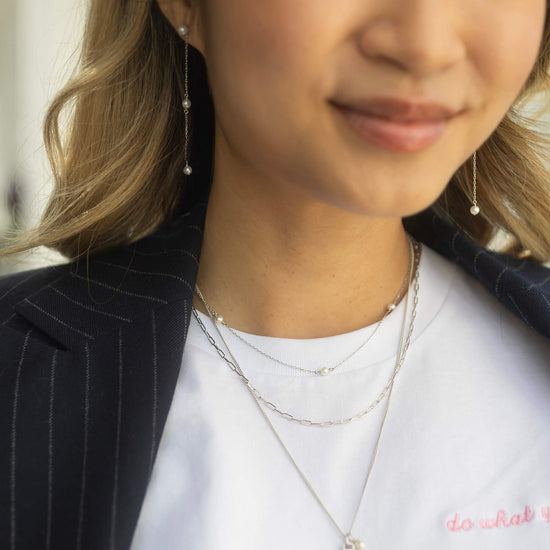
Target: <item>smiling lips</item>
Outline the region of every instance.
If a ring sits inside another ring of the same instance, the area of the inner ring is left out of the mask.
[[[350,102],[345,105],[333,104],[357,133],[368,142],[389,150],[399,152],[418,152],[424,150],[438,140],[447,127],[449,119],[456,114],[455,110],[436,103],[416,103],[395,99],[375,99]]]

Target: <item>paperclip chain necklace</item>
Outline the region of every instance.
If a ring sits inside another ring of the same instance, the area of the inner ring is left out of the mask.
[[[216,342],[204,325],[198,314],[197,310],[193,307],[193,313],[200,327],[218,354],[249,389],[252,393],[270,409],[280,415],[287,420],[307,426],[318,427],[331,427],[352,422],[362,418],[374,410],[387,394],[405,359],[405,355],[398,354],[394,371],[384,388],[368,407],[352,416],[333,420],[315,421],[296,417],[292,414],[281,410],[278,406],[262,396],[238,366],[224,338],[219,329],[215,318],[207,307],[199,289],[197,287],[197,293],[226,348],[229,353],[229,358],[226,353]],[[411,256],[411,264],[409,281],[413,280],[411,274],[415,271],[418,275],[418,265],[420,257],[420,247],[410,236],[409,241]],[[412,318],[405,344],[405,352],[409,345],[418,301],[415,293],[412,314]]]
[[[385,408],[377,439],[360,498],[349,530],[346,532],[341,528],[327,508],[297,463],[262,407],[256,391],[247,383],[248,388],[260,411],[263,416],[304,482],[336,528],[344,539],[342,550],[365,550],[366,546],[362,541],[354,537],[352,533],[364,495],[373,469],[389,407],[393,385],[398,367],[391,380]],[[402,366],[410,342],[416,314],[416,307],[418,303],[419,282],[418,261],[414,276],[415,280],[414,288],[415,294],[407,338],[404,344],[404,338],[409,298],[409,292],[407,294],[404,314],[397,357],[397,365]],[[247,380],[236,360],[226,343],[215,319],[211,317],[217,332],[226,347],[231,359],[224,360],[236,367],[233,369],[243,380]],[[210,343],[220,352],[220,349],[202,324],[194,307],[193,311],[203,330],[208,337]],[[409,291],[412,279],[412,268],[409,280]]]
[[[307,373],[315,374],[323,376],[327,376],[349,360],[365,347],[374,336],[388,315],[396,309],[406,291],[407,285],[410,279],[410,271],[412,267],[412,262],[410,262],[409,267],[402,284],[398,292],[391,303],[387,306],[384,314],[374,329],[365,340],[358,347],[337,363],[331,366],[323,366],[317,369],[308,369],[284,361],[268,354],[250,342],[234,329],[226,324],[224,318],[217,313],[208,303],[200,291],[197,286],[197,292],[206,309],[210,316],[215,318],[218,323],[222,325],[238,339],[250,348],[272,361],[295,370]]]

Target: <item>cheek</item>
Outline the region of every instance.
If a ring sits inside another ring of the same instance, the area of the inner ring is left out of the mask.
[[[319,9],[306,2],[293,0],[235,0],[231,2],[219,0],[214,16],[206,21],[206,33],[205,54],[214,104],[216,108],[216,123],[233,150],[250,165],[262,166],[288,176],[290,157],[303,146],[302,139],[308,141],[307,134],[315,131],[314,119],[324,92],[322,79],[326,72],[321,65],[326,63],[327,53],[320,52],[319,29],[326,27],[326,10],[323,26],[319,20],[312,22],[312,14],[319,13]],[[298,160],[301,166],[312,153],[310,150]]]
[[[261,126],[277,124],[280,117],[275,113],[296,109],[297,103],[307,100],[304,95],[322,94],[318,82],[323,73],[321,65],[326,56],[319,49],[319,31],[323,27],[319,9],[310,2],[297,2],[293,0],[231,0],[220,0],[214,3],[213,16],[206,16],[206,34],[205,54],[216,112],[221,117],[239,117]],[[326,27],[326,12],[323,18]]]
[[[526,81],[536,61],[541,44],[546,3],[542,0],[524,0],[521,6],[516,0],[517,9],[506,10],[506,6],[495,16],[494,10],[484,21],[475,41],[472,45],[472,54],[473,62],[478,73],[478,81],[481,81],[482,93],[490,109],[496,111],[501,110],[503,115],[514,102]]]

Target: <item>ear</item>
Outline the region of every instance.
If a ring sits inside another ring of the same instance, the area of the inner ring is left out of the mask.
[[[198,0],[156,0],[161,11],[173,27],[177,30],[179,26],[186,25],[190,28],[190,32],[188,36],[188,42],[202,53],[204,52],[202,32],[202,28],[199,15]],[[181,37],[182,41],[185,38]]]

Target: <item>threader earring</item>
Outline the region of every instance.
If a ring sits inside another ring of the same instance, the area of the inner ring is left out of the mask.
[[[474,216],[479,215],[480,209],[477,203],[477,156],[475,151],[473,154],[473,196],[472,205],[470,209],[470,213]]]
[[[189,176],[192,172],[192,168],[189,164],[188,158],[189,134],[189,117],[191,102],[189,98],[188,83],[188,37],[190,30],[189,26],[184,25],[180,25],[177,30],[178,34],[185,39],[185,56],[184,79],[184,97],[182,102],[185,118],[185,149],[184,153],[185,161],[185,165],[183,170],[184,174]]]

